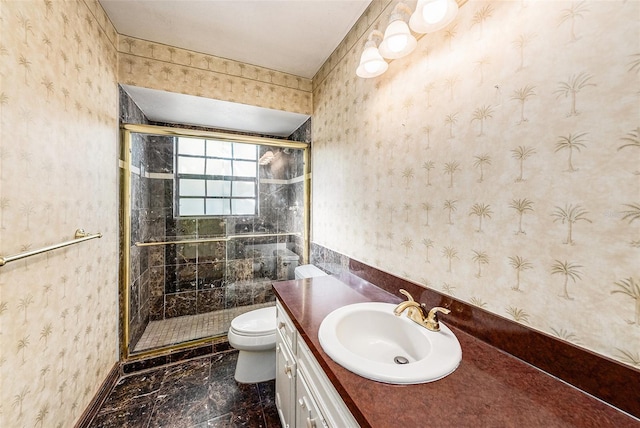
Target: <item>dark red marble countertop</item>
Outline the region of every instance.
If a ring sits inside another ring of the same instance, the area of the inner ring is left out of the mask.
[[[366,379],[351,372],[336,363],[322,351],[318,338],[318,329],[324,317],[337,308],[354,303],[373,301],[396,303],[402,300],[353,275],[345,274],[339,278],[332,276],[274,283],[274,291],[306,343],[358,422],[363,427],[409,427],[426,426],[449,427],[600,427],[640,427],[640,421],[497,349],[448,324],[459,340],[463,355],[461,364],[453,374],[435,382],[413,385],[391,385]],[[446,315],[439,319],[446,325]]]

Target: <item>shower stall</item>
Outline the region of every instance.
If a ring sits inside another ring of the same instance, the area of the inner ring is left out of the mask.
[[[122,182],[122,220],[121,288],[123,353],[125,357],[151,354],[193,345],[227,333],[231,320],[243,312],[274,304],[275,299],[271,287],[273,280],[293,279],[293,269],[308,260],[308,204],[309,196],[307,143],[234,134],[145,125],[123,125]]]

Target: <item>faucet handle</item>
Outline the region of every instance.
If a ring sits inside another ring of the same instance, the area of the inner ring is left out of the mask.
[[[404,295],[408,298],[408,301],[415,301],[411,294],[404,289],[399,289],[399,292]]]
[[[441,307],[433,307],[428,313],[426,321],[425,319],[426,328],[432,331],[439,331],[440,329],[437,313],[441,312],[445,314],[449,314],[451,310]]]

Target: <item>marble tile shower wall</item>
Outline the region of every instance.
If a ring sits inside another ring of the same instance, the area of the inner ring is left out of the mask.
[[[303,230],[304,182],[304,156],[302,151],[264,147],[260,147],[260,155],[269,150],[275,153],[274,163],[260,168],[259,204],[261,214],[257,217],[226,217],[199,219],[176,219],[174,215],[173,170],[173,137],[145,136],[134,134],[132,142],[132,183],[130,300],[130,346],[134,347],[149,321],[188,315],[194,315],[227,308],[263,303],[274,300],[270,285],[273,279],[286,279],[292,271],[282,260],[267,264],[262,255],[247,251],[247,246],[258,244],[281,244],[297,254],[302,254],[303,242],[301,237],[260,238],[221,242],[144,247],[135,247],[134,242],[161,241],[216,237],[223,237],[227,235],[298,232]],[[148,120],[122,88],[120,92],[121,123],[150,124]],[[290,136],[290,140],[311,142],[310,119]],[[159,124],[167,126],[190,127],[185,125]]]
[[[130,267],[129,320],[130,341],[134,345],[141,336],[150,319],[150,291],[149,284],[150,278],[147,260],[146,249],[132,245],[130,249],[131,262]],[[132,164],[138,167],[132,172],[131,180],[132,194],[132,213],[131,217],[132,243],[147,235],[146,227],[150,224],[147,220],[149,214],[148,179],[144,177],[144,165],[148,164],[148,154],[146,150],[148,137],[140,134],[134,134],[132,142]],[[148,119],[123,89],[119,86],[120,123],[149,124]],[[123,259],[119,265],[124,266]]]
[[[138,134],[133,136],[132,143],[132,159],[131,188],[131,240],[132,244],[139,241],[143,241],[149,233],[150,201],[149,180],[145,175],[150,137]],[[130,267],[129,320],[131,341],[135,343],[141,336],[150,319],[151,305],[149,265],[146,247],[139,247],[132,245],[130,249],[131,262]]]
[[[269,265],[259,256],[246,250],[249,245],[282,243],[295,250],[294,245],[289,238],[248,238],[233,241],[146,247],[149,277],[150,319],[155,320],[187,315],[193,315],[233,307],[264,303],[274,299],[270,285],[272,279],[287,279],[287,269],[281,264],[276,264],[275,271],[265,270],[262,266]],[[268,182],[260,184],[260,215],[256,217],[225,217],[190,219],[174,218],[173,172],[173,142],[171,138],[154,138],[148,148],[147,179],[150,204],[141,240],[147,241],[199,239],[241,234],[282,233],[301,230],[301,215],[287,208],[297,199],[301,199],[297,205],[302,206],[300,183],[269,182],[268,173],[261,171],[262,178]],[[296,174],[295,164],[303,162],[301,155],[292,155],[294,167],[289,174]],[[144,276],[140,280],[143,288],[146,280]]]
[[[349,263],[349,257],[327,248],[312,242],[310,245],[310,263],[319,267],[329,274],[340,274],[344,272],[350,272]]]

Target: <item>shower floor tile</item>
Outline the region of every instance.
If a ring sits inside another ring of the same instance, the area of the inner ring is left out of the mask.
[[[252,310],[275,305],[273,301],[266,303],[239,307],[196,315],[185,316],[156,321],[151,321],[147,326],[142,336],[134,348],[134,352],[138,352],[150,349],[167,346],[175,344],[207,337],[213,337],[227,334],[233,318],[241,314]]]

